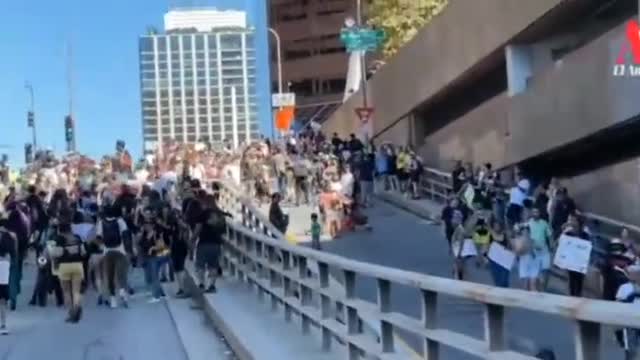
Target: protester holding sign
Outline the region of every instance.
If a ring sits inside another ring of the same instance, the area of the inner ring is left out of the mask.
[[[509,286],[509,279],[511,270],[515,261],[515,254],[509,250],[509,245],[500,222],[494,222],[490,233],[491,237],[491,244],[488,252],[489,266],[494,284],[499,287],[508,288]]]
[[[585,241],[589,241],[589,236],[584,230],[576,214],[569,215],[567,223],[564,224],[562,234],[568,236],[578,238]],[[584,272],[575,270],[568,270],[569,278],[569,295],[579,297],[582,295],[584,280],[588,264],[583,266]],[[589,252],[590,254],[590,247]]]

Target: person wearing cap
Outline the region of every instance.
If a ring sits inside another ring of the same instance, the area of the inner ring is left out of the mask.
[[[618,289],[615,297],[617,301],[636,305],[640,305],[640,265],[632,265],[627,267],[625,271],[628,281],[622,284]],[[625,359],[632,360],[638,359],[640,340],[640,331],[636,329],[625,328],[615,331],[616,338],[625,351]]]
[[[603,300],[615,301],[618,288],[628,280],[626,273],[626,268],[634,263],[635,257],[630,251],[627,244],[620,238],[613,238],[607,246],[606,251],[605,260],[601,270],[603,281]]]

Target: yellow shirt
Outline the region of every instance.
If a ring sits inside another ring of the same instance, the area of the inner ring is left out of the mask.
[[[396,166],[398,170],[407,170],[409,166],[410,160],[410,159],[407,153],[402,152],[398,154],[396,161]]]

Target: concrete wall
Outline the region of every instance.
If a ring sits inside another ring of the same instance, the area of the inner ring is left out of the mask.
[[[593,172],[569,179],[563,181],[578,204],[582,209],[635,225],[640,225],[640,180],[640,159],[636,158],[597,170]]]
[[[469,161],[477,165],[490,162],[496,166],[503,165],[506,149],[505,135],[507,131],[507,105],[508,99],[507,94],[503,93],[430,135],[425,139],[425,143],[418,151],[429,166],[445,169],[450,169],[455,160]]]
[[[384,66],[376,74],[369,82],[369,91],[372,104],[377,108],[374,117],[374,130],[377,134],[434,95],[497,49],[501,48],[513,37],[522,31],[537,19],[558,5],[563,0],[541,0],[529,1],[507,0],[451,0],[447,8],[428,25],[417,34],[415,38]],[[352,97],[323,125],[330,132],[344,127],[344,123],[352,123],[354,116],[353,108],[361,103]]]
[[[507,163],[516,163],[551,149],[571,142],[630,118],[640,113],[640,103],[637,96],[640,92],[640,77],[613,77],[613,65],[624,40],[625,25],[621,25],[580,49],[568,55],[544,72],[537,74],[531,79],[527,90],[511,98],[509,119],[511,135],[510,149]]]

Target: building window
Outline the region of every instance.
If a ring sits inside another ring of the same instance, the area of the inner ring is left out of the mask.
[[[204,40],[205,40],[204,36],[200,35],[196,35],[195,40],[195,46],[196,50],[204,50]]]
[[[167,38],[170,43],[170,50],[173,52],[178,52],[179,50],[179,37],[177,36],[170,36]]]
[[[289,51],[285,51],[285,55],[284,56],[285,60],[292,60],[310,57],[311,55],[311,51],[307,50],[287,50]]]
[[[241,38],[239,34],[225,34],[221,35],[221,49],[224,50],[239,50],[243,47],[242,46]]]
[[[163,53],[167,51],[166,40],[167,39],[159,38],[158,37],[157,45],[158,49],[157,47],[158,52],[162,52]]]
[[[154,42],[152,37],[145,37],[140,39],[140,44],[139,48],[141,52],[154,52]]]

